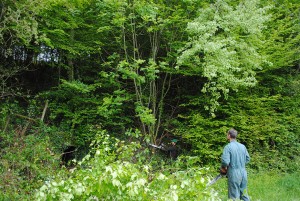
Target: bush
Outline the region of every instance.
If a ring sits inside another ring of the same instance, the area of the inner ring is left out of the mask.
[[[49,179],[54,173],[58,167],[58,158],[54,156],[50,149],[49,138],[42,138],[38,136],[30,135],[22,137],[10,133],[6,136],[1,134],[7,138],[1,143],[7,145],[1,149],[0,170],[1,174],[0,175],[1,200],[32,200],[31,196],[32,196],[34,189],[41,185],[43,181]]]
[[[25,110],[21,108],[15,103],[3,103],[1,109],[1,121],[0,126],[4,126],[4,128],[0,133],[0,157],[0,200],[32,200],[33,191],[42,184],[42,182],[48,179],[52,176],[59,166],[59,157],[54,153],[50,138],[46,135],[42,128],[43,127],[42,122],[32,122],[35,115],[35,107],[28,107],[26,115],[20,115],[25,113]],[[17,118],[16,114],[18,114],[23,118]]]
[[[77,164],[81,165],[67,178],[62,179],[60,175],[51,181],[45,183],[37,192],[35,196],[36,200],[129,200],[199,200],[218,200],[218,194],[210,189],[205,188],[209,178],[205,176],[208,170],[204,168],[194,167],[190,167],[186,169],[180,169],[169,171],[168,169],[164,169],[153,171],[153,167],[149,164],[140,162],[136,163],[132,163],[132,154],[141,146],[137,143],[132,143],[128,145],[123,144],[121,149],[117,146],[121,143],[117,139],[113,139],[103,131],[98,133],[96,139],[92,144],[92,150],[90,154],[85,157],[82,161]]]

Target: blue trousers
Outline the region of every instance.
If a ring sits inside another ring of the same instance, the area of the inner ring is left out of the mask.
[[[247,172],[244,170],[232,170],[228,175],[228,198],[234,200],[239,199],[245,201],[250,201],[250,199],[247,192]]]

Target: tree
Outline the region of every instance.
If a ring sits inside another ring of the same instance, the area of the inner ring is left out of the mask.
[[[198,1],[192,2],[178,1],[174,2],[138,1],[125,1],[121,4],[119,0],[117,12],[113,21],[114,25],[120,28],[121,32],[117,40],[122,48],[122,53],[115,52],[119,55],[120,61],[117,66],[117,72],[120,76],[121,85],[126,91],[134,96],[135,113],[139,120],[139,125],[145,138],[150,141],[155,142],[160,134],[164,132],[162,126],[168,127],[165,109],[165,99],[171,84],[173,74],[175,73],[174,69],[176,61],[177,49],[182,46],[182,42],[186,37],[184,29],[189,18],[194,17],[194,11]]]
[[[49,63],[55,63],[54,65],[58,70],[58,79],[65,79],[71,81],[77,80],[81,78],[80,71],[82,59],[100,51],[101,45],[101,35],[96,34],[97,32],[97,28],[101,26],[101,21],[98,17],[96,12],[99,7],[95,7],[95,2],[87,0],[68,1],[64,0],[60,0],[58,1],[50,1],[47,9],[45,9],[41,12],[39,22],[39,34],[44,36],[41,42],[43,46],[41,57],[40,59]],[[53,54],[54,50],[56,54]],[[50,58],[46,58],[50,56]]]
[[[262,68],[262,64],[266,62],[263,56],[259,52],[259,48],[263,41],[262,32],[269,17],[266,13],[269,7],[259,8],[259,0],[244,1],[235,6],[231,6],[223,0],[219,0],[209,7],[199,10],[199,17],[188,24],[187,30],[190,35],[189,41],[186,45],[178,59],[178,67],[183,74],[190,74],[202,76],[205,83],[201,91],[210,95],[210,102],[206,107],[213,116],[219,104],[218,100],[223,96],[226,98],[230,90],[236,91],[241,87],[253,87],[256,83],[256,71]]]
[[[39,0],[28,0],[18,1],[2,0],[0,9],[0,48],[1,46],[0,58],[1,62],[0,67],[0,74],[1,86],[0,99],[7,98],[5,97],[13,96],[17,94],[19,86],[18,80],[13,79],[15,75],[27,69],[28,65],[33,61],[31,60],[32,56],[29,52],[25,50],[25,47],[30,45],[30,43],[36,43],[38,40],[38,33],[37,29],[38,25],[36,18],[40,11],[41,7],[43,7],[43,1]]]

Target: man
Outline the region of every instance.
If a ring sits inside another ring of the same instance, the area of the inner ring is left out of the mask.
[[[246,170],[245,165],[250,162],[250,157],[246,147],[242,144],[236,141],[237,133],[236,129],[230,129],[227,134],[227,138],[230,143],[225,146],[223,152],[221,159],[221,173],[224,174],[224,170],[227,169],[228,185],[228,198],[234,200],[239,199],[244,201],[248,201],[250,200],[247,194],[247,174]]]
[[[176,139],[172,139],[171,142],[171,146],[169,147],[162,146],[162,150],[167,151],[169,155],[171,158],[171,159],[175,160],[177,158],[178,154],[178,146],[177,148],[176,143],[179,141]]]

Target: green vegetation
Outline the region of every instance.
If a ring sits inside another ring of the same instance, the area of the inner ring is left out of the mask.
[[[252,188],[253,198],[255,200],[265,200],[269,199],[274,200],[284,200],[291,201],[299,199],[300,192],[298,187],[296,186],[299,186],[299,173],[300,172],[291,174],[275,173],[269,173],[265,175],[261,174],[256,175],[257,178],[254,178],[252,182],[250,179],[250,184],[249,188]],[[264,188],[261,186],[265,186]]]
[[[272,200],[277,201],[283,200],[290,201],[294,201],[299,200],[300,191],[298,187],[300,183],[299,182],[299,172],[292,173],[290,174],[286,174],[281,172],[269,171],[264,171],[259,173],[255,172],[251,172],[248,174],[249,178],[248,193],[250,196],[251,200],[256,201]],[[227,189],[226,179],[221,179],[213,188],[219,193],[221,200],[227,200],[227,195],[226,187]]]
[[[253,200],[296,200],[300,197],[298,188],[299,184],[300,116],[300,3],[296,0],[279,0],[275,1],[249,0],[232,1],[226,0],[137,0],[0,0],[0,179],[0,200],[181,200],[226,200],[226,179],[222,180],[212,187],[206,188],[206,183],[216,174],[220,164],[220,155],[226,143],[225,134],[231,126],[239,131],[238,141],[246,145],[251,157],[249,167],[249,193]],[[149,143],[157,144],[167,143],[173,138],[179,139],[180,156],[176,161],[172,161],[162,153],[149,147]]]
[[[154,166],[151,160],[141,159],[148,154],[140,152],[135,163],[127,160],[132,158],[132,153],[136,153],[141,146],[135,142],[125,146],[122,142],[112,138],[104,131],[97,134],[95,141],[92,144],[92,152],[86,156],[72,172],[67,179],[63,174],[51,181],[46,182],[35,195],[35,200],[50,200],[53,198],[60,200],[87,200],[96,198],[104,200],[192,200],[207,200],[211,198],[217,198],[217,193],[211,190],[206,189],[207,180],[206,176],[207,169],[196,167],[188,167],[184,168],[179,166],[185,165],[179,161],[175,161],[172,168],[172,166],[161,163]]]

